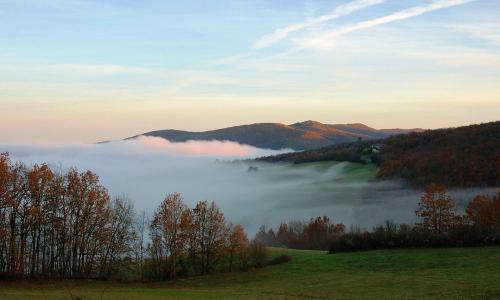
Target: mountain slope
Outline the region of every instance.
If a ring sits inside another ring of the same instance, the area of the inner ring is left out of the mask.
[[[289,125],[274,123],[259,123],[232,127],[202,132],[193,132],[177,130],[161,130],[148,132],[141,135],[148,136],[161,137],[174,142],[181,142],[189,140],[228,140],[261,148],[276,149],[281,149],[288,148],[296,150],[302,150],[318,148],[341,143],[356,141],[360,139],[365,140],[384,138],[393,135],[394,133],[374,129],[362,124],[324,124],[313,121],[307,121]],[[419,128],[412,131],[420,130]],[[400,128],[397,133],[400,133]]]
[[[433,130],[390,137],[385,139],[355,142],[332,146],[306,151],[282,154],[280,155],[260,158],[259,160],[271,162],[286,162],[299,163],[319,161],[346,161],[361,162],[372,161],[379,165],[378,177],[384,179],[404,179],[415,186],[424,186],[433,182],[460,187],[487,186],[500,187],[500,121],[483,124],[444,129]]]

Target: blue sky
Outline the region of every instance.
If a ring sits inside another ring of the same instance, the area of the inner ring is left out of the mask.
[[[124,137],[149,130],[168,128],[200,130],[253,122],[291,122],[312,119],[328,123],[362,122],[375,127],[442,127],[497,120],[500,109],[500,2],[495,0],[419,0],[281,1],[81,1],[0,0],[0,119],[0,140],[6,142],[56,141],[61,142],[86,142]]]

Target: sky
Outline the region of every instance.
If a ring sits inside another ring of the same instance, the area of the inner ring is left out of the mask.
[[[500,112],[500,0],[432,0],[228,1],[109,0],[105,1],[75,0],[0,0],[0,143],[88,143],[122,138],[153,130],[172,128],[190,130],[204,130],[258,122],[292,123],[309,119],[327,123],[348,123],[361,122],[376,128],[439,128],[498,120]]]

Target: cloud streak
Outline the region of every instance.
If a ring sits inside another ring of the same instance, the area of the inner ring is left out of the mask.
[[[500,46],[500,22],[482,22],[484,23],[460,24],[448,26],[452,29],[471,35],[472,37],[480,39],[492,44],[493,45]]]
[[[289,35],[294,32],[316,25],[339,18],[345,16],[362,9],[378,4],[385,2],[385,0],[356,0],[343,5],[341,5],[334,9],[331,13],[315,18],[303,23],[298,23],[287,26],[276,30],[271,34],[264,36],[258,40],[254,44],[254,48],[259,49],[271,46],[281,40],[285,39]]]
[[[424,6],[417,6],[402,10],[392,14],[370,20],[357,23],[358,24],[349,25],[308,38],[297,41],[302,48],[331,48],[333,44],[332,41],[336,38],[349,33],[374,27],[384,24],[407,19],[415,17],[437,10],[460,5],[476,1],[477,0],[440,0]]]

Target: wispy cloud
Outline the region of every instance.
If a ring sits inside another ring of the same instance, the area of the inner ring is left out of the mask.
[[[334,39],[340,36],[353,32],[378,26],[384,24],[415,17],[437,10],[460,5],[472,2],[477,0],[440,0],[424,6],[417,6],[402,10],[392,14],[377,18],[357,23],[358,24],[349,25],[311,37],[303,39],[297,41],[300,47],[305,48],[332,48]]]
[[[341,5],[334,9],[331,13],[314,18],[306,22],[293,24],[276,30],[271,34],[264,36],[258,40],[254,44],[254,48],[258,49],[267,47],[285,38],[292,33],[309,27],[345,16],[362,9],[378,4],[385,2],[385,0],[356,0],[343,5]]]
[[[0,60],[0,66],[3,71],[20,71],[34,73],[32,72],[43,73],[49,73],[65,75],[80,76],[87,76],[91,77],[98,76],[129,75],[160,75],[165,74],[168,70],[164,68],[153,67],[145,68],[147,67],[142,67],[123,65],[101,64],[24,64],[8,62],[3,64]]]
[[[101,75],[132,74],[148,73],[152,72],[152,69],[119,65],[107,65],[85,64],[60,64],[56,65],[52,65],[51,67],[58,70],[77,73],[81,75],[88,75],[92,76]]]
[[[482,22],[484,23],[466,24],[459,24],[448,26],[451,28],[458,31],[466,33],[470,35],[475,38],[481,39],[490,43],[491,44],[500,46],[500,23],[496,22]]]
[[[452,67],[471,67],[480,68],[483,70],[498,70],[500,67],[500,54],[490,52],[482,50],[475,50],[464,48],[458,49],[447,49],[439,52],[433,51],[429,52],[425,51],[417,52],[409,52],[402,55],[417,59],[429,60]]]

